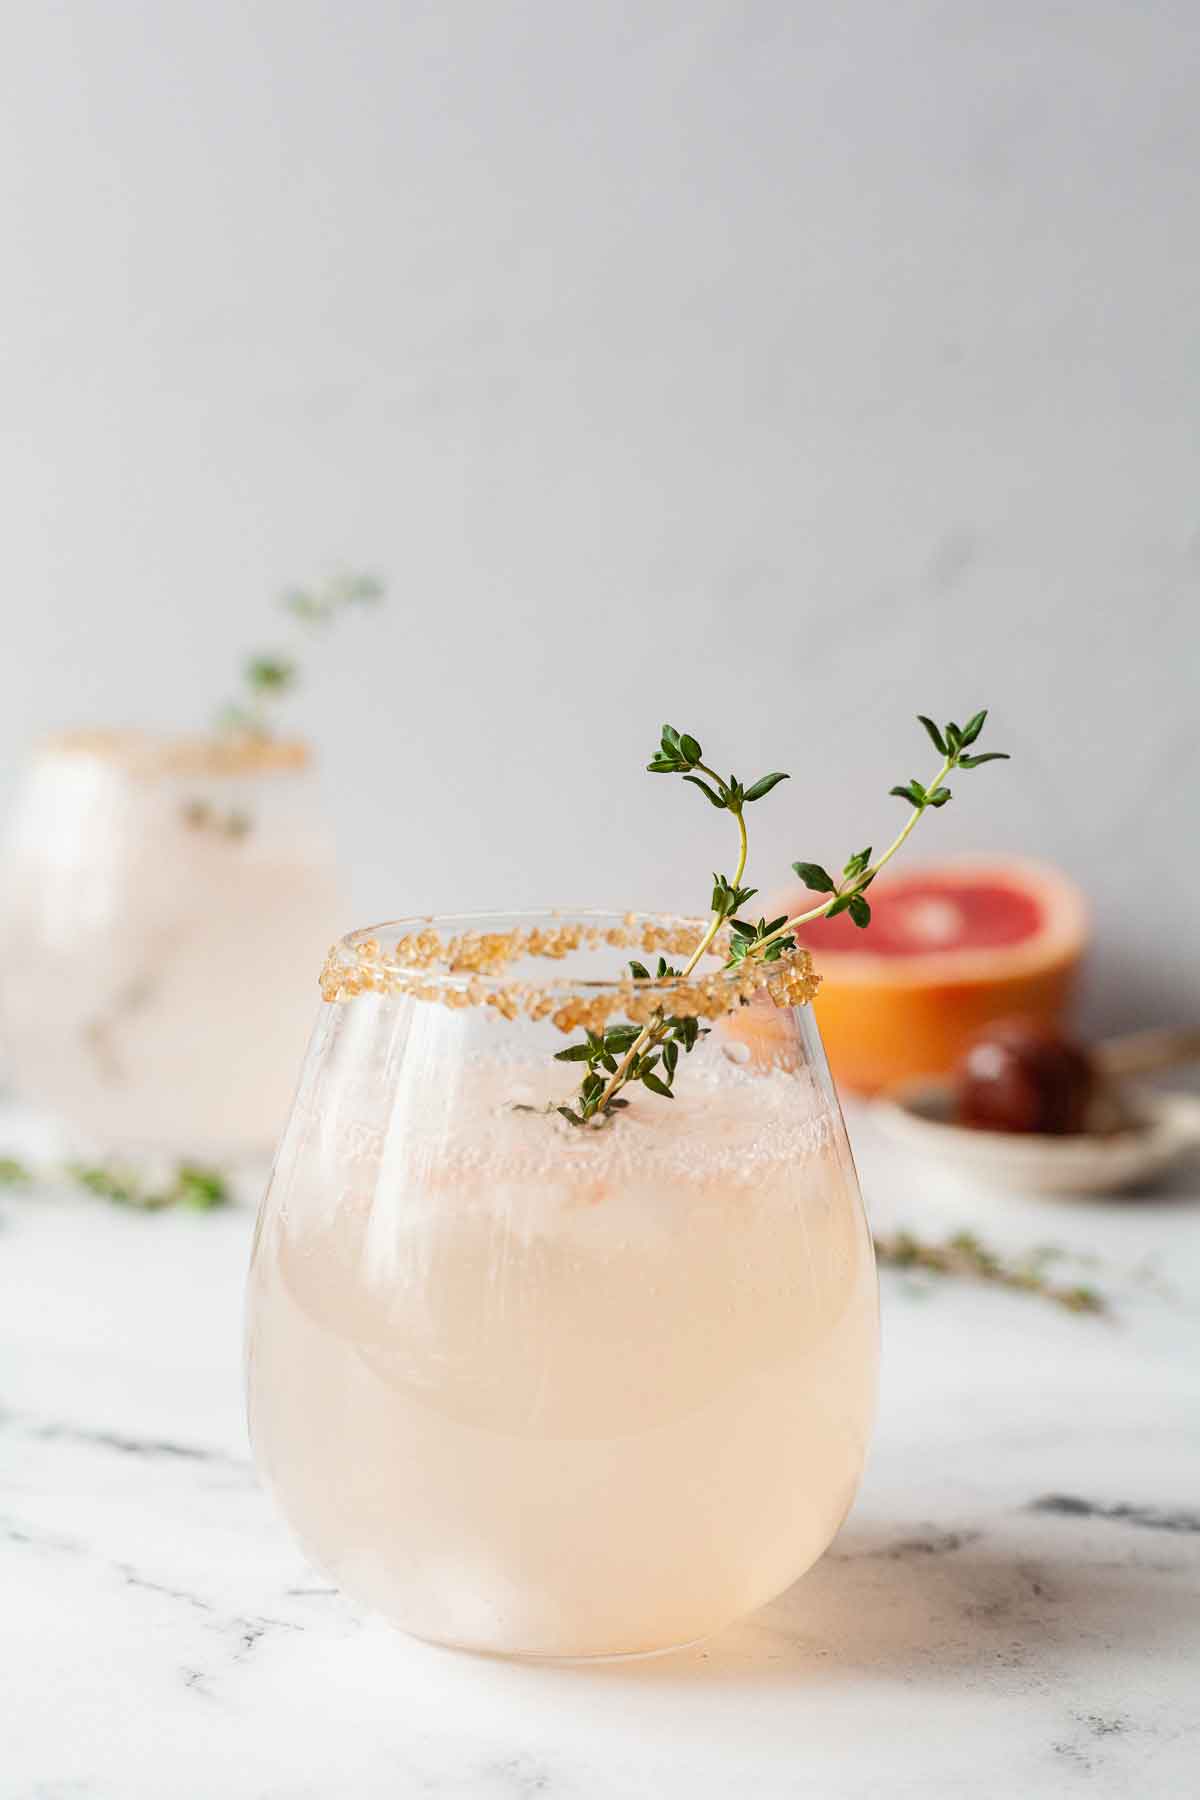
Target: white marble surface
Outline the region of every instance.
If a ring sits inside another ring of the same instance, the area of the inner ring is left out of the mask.
[[[647,1664],[588,1669],[517,1666],[433,1650],[361,1618],[306,1567],[257,1487],[247,1456],[240,1396],[240,1304],[252,1212],[144,1217],[51,1191],[0,1197],[0,1745],[1,1800],[305,1800],[430,1795],[599,1800],[614,1796],[942,1797],[1179,1795],[1194,1792],[1200,1635],[1200,1416],[1196,1396],[1200,1212],[1186,1188],[1137,1205],[1035,1203],[938,1192],[929,1177],[882,1154],[863,1123],[855,1133],[877,1224],[974,1225],[996,1244],[1057,1243],[1096,1256],[1088,1276],[1114,1298],[1112,1322],[1069,1316],[1036,1299],[885,1275],[885,1375],[873,1462],[853,1516],[820,1566],[778,1602],[697,1651]]]

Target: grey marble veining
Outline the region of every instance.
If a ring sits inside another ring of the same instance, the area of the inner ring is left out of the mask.
[[[818,1568],[770,1607],[695,1651],[645,1664],[578,1669],[523,1666],[436,1651],[359,1616],[300,1559],[257,1484],[244,1442],[239,1371],[241,1290],[251,1211],[140,1218],[55,1193],[8,1194],[0,1204],[0,1714],[0,1800],[315,1800],[423,1795],[608,1800],[608,1796],[927,1797],[1186,1795],[1194,1773],[1200,1633],[1200,1414],[1194,1393],[1200,1296],[1200,1210],[1183,1191],[1139,1204],[1052,1205],[959,1195],[878,1153],[864,1124],[855,1135],[877,1221],[936,1232],[966,1223],[1010,1249],[1051,1241],[1078,1255],[1116,1306],[1111,1321],[1068,1316],[1033,1298],[884,1275],[885,1362],[879,1429],[866,1484],[849,1522]]]

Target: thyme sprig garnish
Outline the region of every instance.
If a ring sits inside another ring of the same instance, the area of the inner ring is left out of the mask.
[[[584,1043],[570,1045],[555,1056],[557,1061],[587,1065],[574,1106],[559,1106],[555,1110],[572,1125],[581,1126],[595,1120],[597,1124],[630,1104],[616,1089],[634,1081],[661,1097],[670,1099],[680,1053],[689,1054],[707,1031],[694,1016],[680,1017],[659,1013],[650,1036],[637,1024],[618,1024],[602,1034],[587,1030]],[[654,978],[641,962],[633,961],[629,966],[636,980],[671,979],[681,974],[660,958]]]
[[[795,947],[797,927],[846,912],[857,927],[867,928],[872,914],[866,892],[882,868],[899,852],[926,811],[939,810],[953,797],[945,782],[954,771],[971,770],[993,760],[1007,760],[1006,753],[967,754],[980,736],[987,718],[986,708],[971,716],[964,727],[952,721],[940,727],[924,714],[917,717],[943,760],[931,782],[923,784],[915,778],[889,792],[906,800],[912,810],[900,832],[877,858],[871,845],[849,856],[837,881],[818,863],[797,860],[791,867],[807,888],[828,897],[798,914],[754,921],[737,916],[759,890],[743,885],[748,855],[745,810],[790,777],[782,771],[770,772],[747,786],[731,773],[727,779],[703,760],[702,746],[694,736],[664,723],[659,746],[647,766],[650,773],[677,774],[701,792],[712,808],[732,814],[738,833],[738,856],[732,878],[714,872],[710,922],[682,969],[669,968],[661,958],[654,979],[661,982],[689,976],[726,926],[728,931],[727,968],[754,960],[770,964]],[[556,1060],[587,1065],[574,1105],[556,1108],[573,1126],[602,1125],[629,1103],[620,1090],[633,1082],[664,1098],[672,1098],[680,1051],[690,1052],[702,1034],[694,1022],[670,1016],[663,1005],[644,1026],[618,1025],[601,1034],[588,1030],[584,1040],[558,1052]],[[651,980],[650,972],[635,961],[629,966],[636,980]]]
[[[242,669],[243,692],[239,698],[221,709],[217,725],[223,733],[267,739],[273,731],[276,705],[298,684],[300,664],[296,655],[283,651],[257,652],[246,659]],[[281,596],[281,607],[296,624],[305,630],[326,628],[355,607],[375,604],[384,597],[385,586],[377,576],[363,572],[342,572],[311,588],[291,588]]]
[[[264,745],[274,737],[279,704],[298,685],[300,669],[298,657],[288,652],[257,652],[246,659],[242,671],[243,690],[238,699],[221,707],[215,720],[216,730],[222,739],[238,744]],[[284,593],[279,603],[292,620],[305,631],[327,627],[348,610],[380,601],[385,593],[384,585],[376,576],[365,573],[341,573],[311,589],[293,588]],[[214,833],[237,844],[253,829],[253,817],[242,807],[226,808],[198,794],[184,801],[179,812],[190,829]]]
[[[1007,753],[991,752],[968,756],[965,751],[979,739],[988,715],[986,708],[974,714],[962,728],[952,721],[940,728],[924,714],[917,717],[944,761],[927,786],[914,778],[889,790],[890,796],[905,799],[913,810],[902,829],[879,857],[874,860],[871,846],[851,856],[843,867],[841,880],[836,882],[819,863],[793,862],[793,870],[808,889],[831,896],[825,902],[784,922],[780,930],[788,931],[817,919],[848,912],[853,923],[863,929],[870,924],[871,908],[864,894],[879,872],[903,846],[921,818],[929,810],[939,810],[952,799],[952,791],[943,784],[955,770],[970,770],[994,760],[1008,760]]]
[[[605,1032],[604,1036],[588,1031],[583,1044],[572,1045],[557,1054],[556,1060],[588,1064],[574,1105],[557,1109],[573,1125],[605,1122],[614,1112],[629,1104],[619,1091],[633,1081],[662,1098],[671,1099],[680,1050],[689,1055],[703,1034],[694,1018],[675,1017],[660,1009],[646,1026],[622,1025]],[[788,776],[775,771],[746,787],[732,773],[727,780],[703,761],[702,747],[694,737],[663,724],[659,749],[647,766],[652,773],[681,773],[716,809],[732,813],[738,829],[738,856],[732,879],[714,871],[710,923],[682,970],[670,966],[660,957],[654,979],[660,982],[688,977],[711,946],[722,926],[758,892],[742,885],[748,853],[744,807],[759,800]],[[635,980],[652,980],[649,970],[636,960],[629,965]]]

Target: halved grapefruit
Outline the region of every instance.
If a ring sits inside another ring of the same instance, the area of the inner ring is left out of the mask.
[[[822,984],[814,1005],[835,1079],[850,1088],[871,1093],[903,1079],[949,1074],[975,1032],[1000,1017],[1022,1016],[1050,1024],[1059,1023],[1069,1003],[1087,938],[1087,913],[1081,894],[1063,873],[1028,860],[955,859],[882,875],[870,889],[872,924],[862,931],[844,914],[800,928],[796,936],[811,949]],[[777,910],[802,911],[818,897],[798,887],[782,893]]]

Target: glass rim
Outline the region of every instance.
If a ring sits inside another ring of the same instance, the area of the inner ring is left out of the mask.
[[[330,952],[326,971],[354,973],[375,963],[387,968],[394,990],[418,987],[446,992],[501,993],[514,983],[513,964],[537,957],[555,961],[580,950],[630,951],[657,959],[688,958],[711,923],[711,916],[587,907],[532,908],[412,915],[356,929],[337,939]],[[658,975],[636,980],[637,993],[690,991],[698,981],[726,980],[733,991],[744,981],[743,966],[713,968],[714,959],[727,956],[728,926],[723,926],[692,974]],[[630,958],[625,956],[617,973],[601,977],[564,974],[531,975],[523,968],[518,978],[522,987],[540,993],[619,994],[631,986]],[[797,944],[765,966],[777,974],[811,969],[811,951]]]
[[[34,747],[37,757],[76,756],[110,764],[123,774],[144,777],[241,777],[293,773],[309,769],[314,759],[306,739],[248,732],[223,734],[149,729],[137,727],[88,727],[55,731],[41,738]]]

